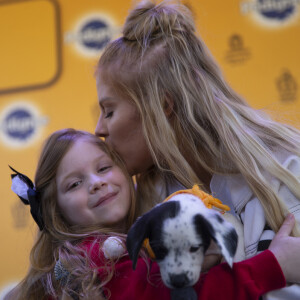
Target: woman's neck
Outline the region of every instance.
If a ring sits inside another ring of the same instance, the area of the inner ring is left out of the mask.
[[[197,177],[203,185],[203,189],[204,189],[208,192],[210,192],[210,183],[212,176],[212,174],[205,169],[201,164],[200,162],[196,161],[194,153],[190,153],[187,149],[182,149],[182,151],[183,155]],[[201,159],[208,160],[208,162],[211,158],[209,155],[204,158]]]
[[[197,164],[193,166],[193,170],[203,185],[203,187],[207,192],[211,192],[210,189],[210,183],[212,178],[212,174],[210,173],[201,166],[198,164]]]

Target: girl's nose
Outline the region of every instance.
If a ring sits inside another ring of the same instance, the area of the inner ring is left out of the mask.
[[[103,188],[107,185],[106,184],[105,180],[99,176],[95,174],[91,175],[89,187],[89,192],[93,194],[94,193]]]
[[[95,135],[101,137],[106,138],[108,136],[108,132],[105,120],[104,119],[103,114],[101,113],[98,120],[95,131]]]

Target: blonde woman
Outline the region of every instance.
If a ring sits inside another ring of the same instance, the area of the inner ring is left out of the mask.
[[[203,189],[213,194],[231,207],[234,214],[238,216],[244,225],[245,250],[247,259],[267,248],[288,212],[293,212],[297,222],[292,235],[299,236],[300,210],[300,132],[293,127],[273,121],[267,115],[251,107],[229,86],[201,38],[197,35],[192,16],[187,7],[167,1],[157,4],[152,1],[143,1],[130,12],[123,28],[123,36],[109,43],[99,61],[96,75],[99,104],[102,111],[95,131],[97,135],[103,137],[123,158],[131,175],[135,175],[137,180],[137,188],[143,211],[147,210],[173,192],[184,187],[190,188],[195,183],[201,184]],[[296,298],[300,297],[300,289],[296,286]]]

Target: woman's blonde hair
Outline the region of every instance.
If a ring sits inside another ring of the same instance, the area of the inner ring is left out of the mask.
[[[186,6],[164,1],[156,5],[153,1],[142,1],[128,16],[123,29],[123,36],[108,44],[99,61],[96,76],[100,76],[107,83],[113,86],[116,92],[134,102],[141,116],[144,135],[154,160],[156,166],[146,174],[138,174],[138,190],[148,204],[153,199],[155,175],[168,178],[172,175],[181,183],[189,188],[195,183],[201,183],[201,177],[193,169],[193,164],[198,165],[209,174],[241,173],[263,206],[268,224],[276,232],[282,223],[287,210],[283,202],[273,189],[268,179],[269,175],[277,177],[300,199],[300,185],[297,178],[276,160],[274,153],[278,151],[286,151],[300,155],[300,132],[293,127],[275,122],[261,112],[250,107],[226,82],[219,68],[201,38],[197,36],[192,14]]]
[[[106,278],[99,282],[97,274],[99,266],[94,265],[90,258],[88,251],[83,248],[81,242],[89,237],[94,237],[94,242],[91,246],[92,249],[96,243],[102,243],[106,237],[112,234],[118,236],[125,242],[125,233],[136,218],[135,195],[133,182],[129,174],[127,173],[125,165],[116,153],[108,147],[105,142],[88,132],[71,129],[64,129],[55,132],[48,138],[44,145],[38,164],[35,177],[35,185],[42,207],[42,216],[45,226],[43,230],[38,233],[37,239],[31,251],[30,258],[30,268],[28,273],[18,286],[12,291],[11,296],[7,299],[49,299],[49,295],[55,298],[62,296],[63,290],[69,294],[75,293],[82,299],[104,299],[102,288],[111,277],[113,273],[113,262],[108,266],[103,266],[107,274]],[[130,185],[131,197],[131,206],[127,218],[127,228],[102,228],[96,225],[91,227],[75,226],[71,226],[63,216],[58,205],[57,197],[56,174],[61,161],[66,154],[75,142],[82,139],[95,145],[110,157],[115,164],[120,168],[127,178]],[[55,279],[54,272],[55,263],[58,259],[69,272],[71,280],[63,286]]]

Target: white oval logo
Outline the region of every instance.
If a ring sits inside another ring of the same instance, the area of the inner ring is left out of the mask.
[[[2,113],[0,127],[0,129],[2,140],[7,146],[18,147],[22,147],[30,145],[37,138],[39,131],[41,127],[48,123],[48,117],[41,117],[37,109],[32,105],[26,102],[16,102],[5,109]]]
[[[99,55],[106,45],[108,43],[115,38],[116,34],[119,34],[119,29],[114,25],[114,21],[106,15],[102,14],[91,14],[82,18],[75,27],[74,31],[66,33],[65,38],[65,42],[70,44],[74,44],[76,48],[82,55],[89,56],[99,56]]]

